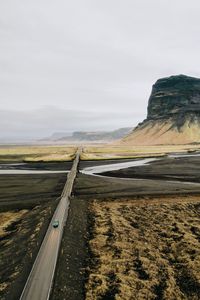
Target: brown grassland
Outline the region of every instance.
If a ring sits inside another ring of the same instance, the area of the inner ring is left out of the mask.
[[[59,146],[49,146],[51,145],[43,146],[32,146],[34,145],[26,146],[17,146],[13,145],[15,146],[0,146],[0,161],[3,162],[23,162],[21,161],[28,162],[38,162],[65,161],[69,161],[73,160],[77,147],[73,146],[63,146],[65,145]]]
[[[30,210],[25,209],[21,210],[16,210],[4,212],[0,212],[0,249],[1,247],[0,256],[0,299],[17,299],[18,290],[14,291],[13,290],[12,284],[18,280],[19,276],[25,272],[27,277],[27,272],[26,268],[30,265],[30,262],[33,256],[35,256],[35,249],[34,245],[41,241],[41,231],[46,219],[48,220],[50,215],[52,214],[52,208],[48,203],[43,206],[36,206]]]
[[[91,231],[89,245],[91,256],[90,264],[87,269],[88,277],[86,284],[86,300],[103,300],[115,299],[119,300],[138,299],[136,300],[145,299],[169,300],[176,299],[200,299],[200,196],[191,196],[183,197],[179,196],[169,197],[163,197],[146,200],[137,200],[93,201],[90,205],[91,222],[92,226]]]
[[[6,236],[6,228],[14,222],[15,222],[21,219],[25,213],[27,213],[28,210],[23,209],[25,210],[16,211],[0,212],[0,236],[1,238],[5,236]]]
[[[81,160],[90,160],[113,159],[132,158],[153,157],[157,157],[166,155],[167,153],[178,152],[199,151],[200,149],[199,145],[169,145],[161,146],[163,145],[151,146],[132,146],[120,145],[108,144],[106,145],[85,145],[83,149],[83,153],[81,155]]]
[[[83,152],[81,155],[81,160],[94,160],[111,159],[134,158],[165,156],[167,153],[176,152],[199,151],[200,149],[199,145],[187,145],[153,146],[130,146],[110,144],[102,144],[98,145],[83,145]],[[77,145],[55,145],[57,146],[49,145],[33,145],[19,146],[13,145],[5,146],[0,146],[0,162],[6,163],[9,162],[54,162],[71,161],[74,157],[77,150]]]

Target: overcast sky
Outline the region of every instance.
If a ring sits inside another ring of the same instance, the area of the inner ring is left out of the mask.
[[[56,131],[112,129],[127,126],[134,126],[145,118],[148,99],[152,85],[158,78],[181,73],[193,76],[200,77],[200,4],[199,0],[75,0],[71,1],[67,0],[0,0],[0,116],[1,136],[10,135],[29,135],[40,136]]]

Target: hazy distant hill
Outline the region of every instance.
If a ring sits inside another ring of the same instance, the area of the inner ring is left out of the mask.
[[[48,138],[44,139],[44,141],[66,142],[72,143],[75,142],[108,142],[117,140],[122,138],[131,132],[132,128],[128,127],[129,128],[122,128],[112,131],[92,131],[94,132],[80,131],[74,132],[70,137],[68,133],[55,133],[51,136]]]
[[[153,86],[151,95],[148,104],[148,111],[147,118],[141,123],[126,137],[122,139],[121,143],[125,144],[140,145],[179,144],[185,144],[200,143],[200,79],[186,76],[184,75],[179,75],[177,76],[172,76],[167,78],[159,79]]]
[[[57,132],[53,133],[50,137],[48,137],[45,139],[55,140],[55,141],[63,138],[64,137],[70,137],[71,135],[71,133],[63,132]]]

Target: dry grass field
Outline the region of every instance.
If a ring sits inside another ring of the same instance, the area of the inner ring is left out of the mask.
[[[1,146],[0,149],[0,161],[3,162],[22,162],[20,161],[29,162],[43,162],[64,161],[69,161],[73,159],[76,151],[78,147],[72,146],[33,146],[29,145],[31,146]]]
[[[7,231],[6,233],[6,228],[13,223],[16,222],[22,218],[24,214],[26,214],[28,210],[24,210],[26,209],[22,210],[16,211],[0,212],[0,236],[1,240],[5,235],[6,237]]]
[[[83,148],[83,152],[81,156],[82,161],[83,160],[93,160],[110,159],[133,158],[149,157],[154,156],[152,157],[165,155],[168,153],[179,152],[198,151],[200,150],[200,146],[198,145],[175,145],[155,146],[127,146],[119,145],[121,146],[115,145],[96,145],[94,146],[84,146]]]
[[[35,256],[44,233],[41,231],[46,230],[46,222],[48,226],[49,219],[53,212],[54,207],[52,207],[48,204],[41,206],[38,205],[31,209],[14,210],[5,212],[0,212],[0,284],[0,299],[4,300],[11,299],[19,299],[19,294],[21,290],[21,284],[22,276],[26,278],[31,265],[32,259]]]
[[[177,196],[174,198],[165,198],[144,200],[110,201],[102,201],[104,202],[93,201],[90,207],[92,221],[91,238],[89,242],[89,249],[91,253],[91,257],[88,269],[88,277],[86,285],[86,300],[107,300],[111,299],[124,300],[132,299],[136,300],[145,299],[149,300],[154,299],[159,300],[200,299],[200,197],[196,196],[191,196],[185,197]]]
[[[29,210],[18,210],[20,211],[15,211],[1,212],[0,215],[0,241],[4,240],[10,233],[9,227],[10,228],[12,224],[15,224],[20,221],[23,217],[28,211]],[[5,282],[1,282],[0,280],[0,292],[1,292],[7,287],[9,283],[4,281]],[[13,273],[13,277],[15,277],[15,273]],[[0,256],[1,258],[1,254]]]
[[[199,151],[200,149],[199,145],[156,146],[133,146],[113,145],[106,144],[102,145],[83,145],[83,152],[81,155],[81,160],[99,160],[106,159],[139,158],[148,157],[163,156],[167,154],[167,153],[176,152]],[[77,150],[77,146],[62,145],[58,145],[54,146],[48,145],[44,146],[40,145],[36,146],[32,145],[28,146],[11,146],[0,146],[0,162],[4,163],[9,162],[50,162],[69,161],[73,160],[75,153]]]

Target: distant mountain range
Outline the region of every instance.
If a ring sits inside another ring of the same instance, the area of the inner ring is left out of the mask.
[[[148,106],[148,111],[147,118],[141,123],[127,136],[120,142],[127,145],[149,145],[196,144],[200,143],[200,79],[191,77],[184,75],[178,75],[160,79],[153,85],[152,92],[149,99]]]
[[[100,142],[111,142],[116,140],[121,139],[132,131],[132,127],[128,127],[126,128],[122,128],[112,131],[91,131],[93,132],[87,131],[78,131],[74,132],[70,135],[69,133],[61,132],[57,132],[52,134],[51,136],[44,139],[40,140],[40,142],[44,142],[71,143],[76,143],[87,142],[91,143]]]

